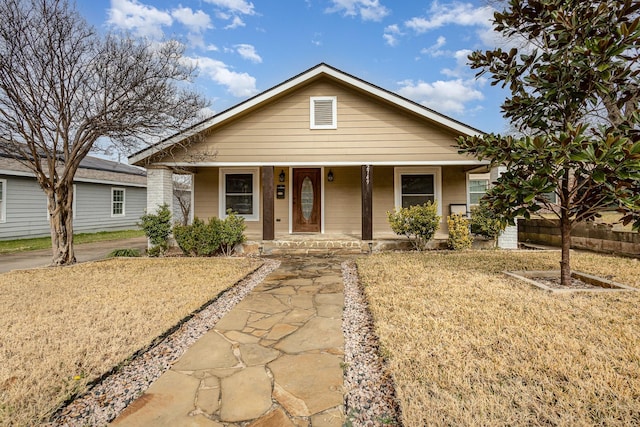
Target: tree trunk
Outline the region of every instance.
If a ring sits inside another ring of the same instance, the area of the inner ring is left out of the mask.
[[[76,262],[73,244],[73,184],[59,182],[55,190],[48,191],[48,201],[50,217],[52,249],[53,256],[51,265],[56,266],[69,265]]]
[[[566,214],[562,214],[560,220],[561,242],[561,260],[560,264],[561,270],[561,286],[568,286],[571,281],[570,252],[571,244],[571,221]]]

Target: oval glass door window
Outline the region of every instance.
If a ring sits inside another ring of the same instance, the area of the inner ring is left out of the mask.
[[[301,204],[302,214],[304,219],[308,221],[311,217],[312,211],[313,210],[314,196],[313,185],[311,179],[307,176],[303,180],[301,188]]]

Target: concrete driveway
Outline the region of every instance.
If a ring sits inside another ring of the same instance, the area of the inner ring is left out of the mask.
[[[74,246],[77,262],[83,262],[104,259],[113,249],[132,248],[136,248],[144,251],[147,245],[147,240],[145,236],[135,238],[80,244]],[[28,269],[48,266],[51,263],[52,253],[50,248],[45,250],[40,250],[20,252],[11,254],[4,254],[0,255],[0,273],[18,269]]]

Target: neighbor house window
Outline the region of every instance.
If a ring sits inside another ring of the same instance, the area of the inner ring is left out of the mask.
[[[311,118],[310,129],[337,129],[337,97],[334,96],[330,97],[310,97],[310,116]]]
[[[112,194],[111,212],[112,216],[125,216],[125,188],[112,188],[111,194]]]
[[[4,180],[0,180],[0,222],[3,223],[6,221],[6,180],[2,179]]]
[[[416,205],[422,205],[428,202],[440,202],[440,197],[441,179],[440,168],[430,168],[413,167],[409,168],[396,168],[394,174],[395,182],[394,187],[396,207],[401,207],[405,208]],[[438,208],[438,213],[441,214],[441,207],[439,203]]]
[[[220,210],[219,215],[222,219],[226,217],[226,213],[229,209],[243,217],[247,220],[259,220],[259,197],[258,168],[252,168],[250,169],[220,169]]]
[[[489,184],[489,180],[483,179],[470,179],[469,182],[469,201],[470,205],[477,205],[480,203],[480,199],[485,195],[488,189]]]

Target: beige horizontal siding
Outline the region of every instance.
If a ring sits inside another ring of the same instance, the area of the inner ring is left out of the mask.
[[[362,226],[361,217],[361,167],[338,167],[330,169],[334,172],[334,182],[327,182],[326,176],[328,173],[329,169],[325,168],[325,233],[341,233],[361,235]]]
[[[192,152],[206,154],[204,161],[215,162],[262,162],[266,163],[291,162],[336,162],[421,161],[457,161],[470,159],[458,154],[455,141],[456,135],[435,124],[385,104],[354,90],[327,80],[320,80],[211,131],[205,139],[190,148]],[[309,100],[311,96],[337,96],[338,128],[329,130],[310,130]],[[177,150],[171,157],[167,157],[164,161],[188,162],[195,159],[181,150]]]

